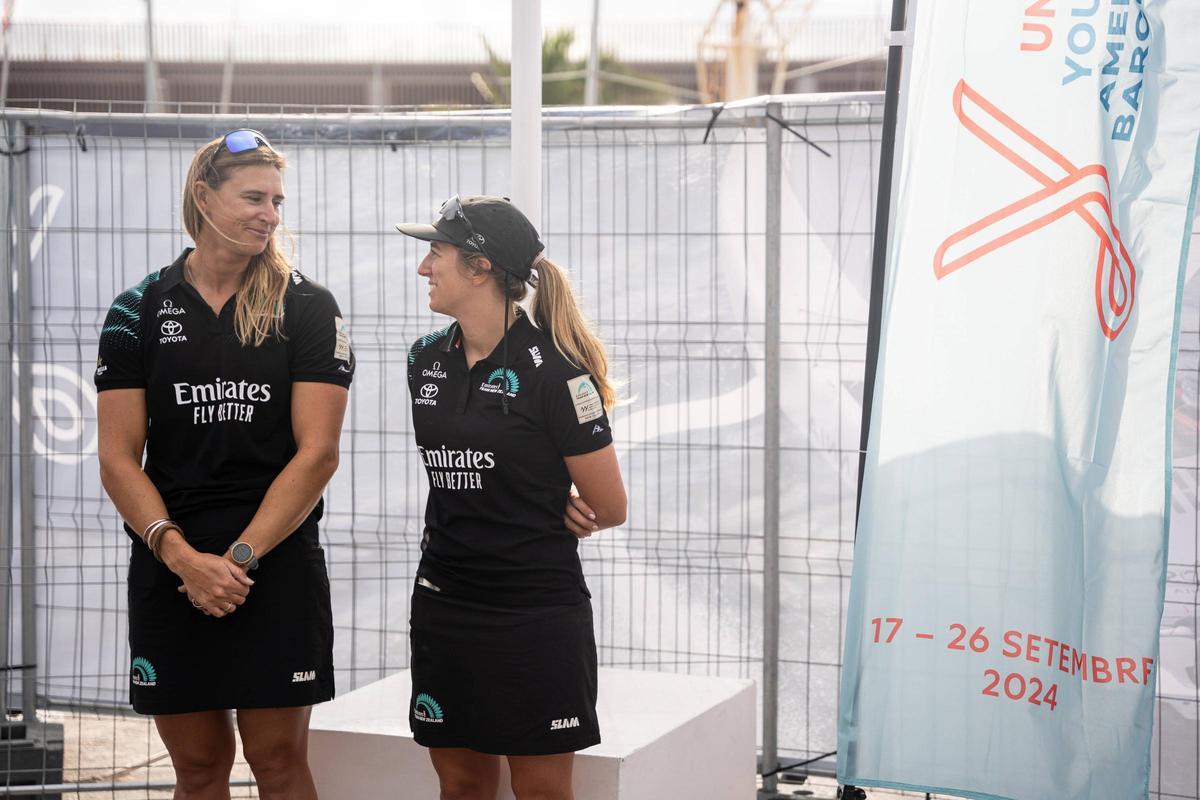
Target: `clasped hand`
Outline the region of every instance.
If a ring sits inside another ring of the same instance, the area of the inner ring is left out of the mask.
[[[225,557],[204,553],[196,553],[185,562],[176,574],[184,581],[177,591],[186,594],[196,608],[207,615],[219,618],[232,613],[246,601],[250,588],[254,583],[240,566]]]

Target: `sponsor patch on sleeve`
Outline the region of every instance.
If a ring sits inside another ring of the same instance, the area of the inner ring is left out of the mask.
[[[567,387],[573,402],[579,423],[584,423],[599,418],[603,413],[603,406],[600,395],[592,382],[590,375],[582,375],[567,381]]]
[[[351,358],[351,349],[348,325],[342,317],[334,317],[336,335],[334,355],[335,359],[349,362]]]

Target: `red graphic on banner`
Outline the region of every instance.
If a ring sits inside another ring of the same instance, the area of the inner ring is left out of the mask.
[[[934,274],[939,280],[991,252],[1072,214],[1077,216],[1094,231],[1099,241],[1095,285],[1095,304],[1104,336],[1114,341],[1128,321],[1133,306],[1136,272],[1113,219],[1107,170],[1100,163],[1078,168],[1061,154],[960,80],[954,92],[954,111],[963,126],[999,154],[1034,179],[1041,186],[1032,193],[989,214],[951,235],[939,247],[934,258]]]

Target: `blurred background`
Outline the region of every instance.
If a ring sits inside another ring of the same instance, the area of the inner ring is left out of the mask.
[[[194,103],[227,108],[232,104],[377,106],[506,104],[510,32],[508,2],[461,0],[456,3],[373,0],[333,3],[310,0],[217,0],[191,4],[176,0],[18,0],[8,45],[11,62],[9,101],[13,106],[54,99]],[[723,101],[764,94],[883,90],[885,3],[881,0],[655,0],[557,0],[543,5],[545,104],[646,104]],[[589,72],[597,92],[588,96]]]

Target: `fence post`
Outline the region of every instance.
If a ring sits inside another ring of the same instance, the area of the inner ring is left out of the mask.
[[[13,175],[16,280],[15,329],[15,350],[18,363],[17,396],[20,410],[18,432],[18,470],[20,557],[21,568],[20,599],[22,634],[21,658],[23,663],[30,666],[22,670],[22,712],[27,725],[36,721],[36,664],[38,656],[34,581],[36,565],[35,553],[34,504],[32,337],[32,307],[30,181],[28,155],[13,155],[10,165]],[[20,153],[27,145],[24,123],[16,123],[12,144],[14,153]]]
[[[765,797],[774,797],[778,777],[772,773],[778,765],[778,672],[780,609],[779,563],[780,495],[781,265],[782,127],[771,119],[781,119],[781,104],[768,103],[764,120],[766,136],[765,257],[765,353],[764,448],[763,615],[763,716],[762,789]]]
[[[11,676],[9,659],[11,628],[9,615],[12,586],[13,499],[11,478],[12,474],[12,346],[13,334],[11,313],[12,307],[13,230],[15,215],[16,194],[12,163],[16,156],[0,157],[0,186],[4,187],[6,198],[4,206],[3,245],[0,249],[0,351],[4,356],[0,363],[0,516],[0,629],[0,705],[0,727],[4,724],[8,706],[8,687]],[[10,153],[14,151],[8,135],[10,124],[6,120],[2,125],[0,140]]]

